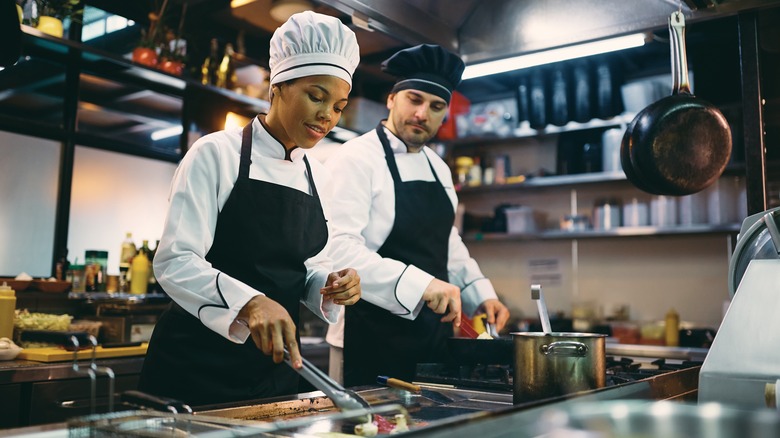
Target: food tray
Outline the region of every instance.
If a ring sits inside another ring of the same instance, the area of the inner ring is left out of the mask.
[[[353,433],[355,425],[362,424],[356,419],[362,419],[368,413],[389,417],[401,415],[408,419],[410,415],[402,405],[391,404],[353,411],[321,413],[289,420],[261,421],[228,418],[197,414],[174,413],[151,411],[126,411],[72,418],[67,422],[68,436],[72,438],[87,437],[175,437],[182,436],[215,438],[243,436],[286,437],[301,436],[328,436],[323,434],[338,436],[345,431]]]

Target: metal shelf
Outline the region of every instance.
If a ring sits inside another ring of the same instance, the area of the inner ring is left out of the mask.
[[[551,230],[534,233],[468,233],[463,236],[464,242],[486,242],[519,241],[560,240],[568,240],[602,238],[618,238],[631,237],[697,235],[718,234],[737,234],[740,229],[740,224],[708,225],[696,225],[665,227],[655,227],[651,226],[639,227],[620,227],[608,230],[589,230],[577,231]]]
[[[541,129],[533,129],[525,122],[518,127],[514,129],[512,135],[502,137],[498,136],[472,136],[460,138],[452,140],[441,141],[440,143],[453,147],[464,146],[480,146],[492,144],[511,142],[512,140],[558,134],[568,132],[611,127],[626,125],[631,122],[636,115],[635,113],[624,113],[609,119],[593,119],[587,122],[580,123],[572,121],[563,126],[548,125]]]
[[[521,183],[485,185],[463,187],[458,190],[459,196],[489,192],[525,189],[555,187],[596,183],[622,181],[627,181],[626,175],[622,172],[600,172],[566,175],[561,175],[541,177],[532,177]]]

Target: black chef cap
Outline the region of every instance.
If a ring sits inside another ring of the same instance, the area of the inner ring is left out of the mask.
[[[383,71],[399,78],[393,88],[392,93],[408,89],[413,89],[433,94],[440,97],[449,103],[452,91],[460,82],[465,66],[461,58],[437,45],[424,44],[399,51],[388,59],[383,62],[381,66]]]

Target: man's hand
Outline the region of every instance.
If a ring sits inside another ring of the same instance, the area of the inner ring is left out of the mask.
[[[290,354],[291,362],[295,368],[302,368],[302,358],[296,338],[296,326],[289,314],[283,306],[264,295],[258,295],[251,299],[240,311],[237,318],[246,322],[250,330],[252,339],[256,345],[265,355],[272,355],[274,363],[281,363],[284,358],[284,347],[286,346]]]
[[[447,314],[441,318],[441,322],[452,322],[454,327],[459,327],[461,322],[461,305],[460,288],[449,283],[434,278],[429,284],[422,296],[428,307],[438,314]]]
[[[326,300],[333,300],[334,304],[345,305],[350,305],[354,304],[360,299],[361,295],[360,277],[354,269],[347,268],[337,272],[330,273],[327,279],[325,287],[321,288],[320,292]]]
[[[505,326],[510,317],[510,313],[506,306],[496,299],[488,299],[480,305],[476,313],[485,313],[487,316],[487,323],[495,324],[496,330],[498,332]]]

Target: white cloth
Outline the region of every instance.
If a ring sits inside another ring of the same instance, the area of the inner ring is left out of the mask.
[[[331,205],[334,230],[331,256],[337,269],[348,267],[355,268],[361,277],[362,299],[385,309],[403,318],[415,319],[425,304],[421,296],[434,277],[418,268],[393,259],[380,257],[377,252],[390,234],[395,218],[395,195],[393,179],[386,162],[383,149],[375,131],[371,131],[342,145],[325,163],[332,172],[334,197]],[[485,300],[497,297],[491,282],[483,275],[476,262],[470,255],[457,230],[454,226],[450,232],[447,268],[450,283],[460,287],[464,314],[472,315]],[[385,128],[402,180],[407,181],[419,180],[434,181],[427,155],[455,210],[458,202],[449,167],[434,151],[427,147],[422,148],[423,153],[408,153],[405,143]],[[326,339],[332,345],[343,347],[343,317],[337,325],[330,325]]]
[[[336,76],[346,81],[351,87],[353,74],[359,62],[359,48],[354,32],[334,17],[307,11],[293,15],[274,32],[270,41],[269,64],[271,85],[306,76],[321,75]]]
[[[208,134],[196,142],[182,160],[174,176],[169,197],[170,203],[161,239],[154,260],[154,271],[158,281],[171,298],[213,331],[236,343],[243,343],[249,336],[249,328],[234,321],[238,312],[253,297],[263,293],[232,277],[213,268],[205,258],[213,243],[218,215],[231,193],[238,175],[242,133],[240,128]],[[253,121],[253,142],[249,177],[293,188],[311,194],[304,159],[305,151],[299,148],[294,149],[286,161],[284,147],[267,132],[256,117]],[[325,284],[328,274],[333,271],[332,261],[328,256],[330,249],[330,238],[324,249],[318,254],[305,262],[307,270],[306,293],[301,301],[314,313],[329,323],[334,323],[342,306],[323,300],[319,291]],[[328,200],[331,195],[329,173],[317,160],[308,159],[323,208],[325,219],[329,218]],[[219,287],[229,308],[207,307],[198,312],[204,304],[222,304],[215,284],[219,273]]]

